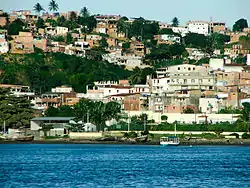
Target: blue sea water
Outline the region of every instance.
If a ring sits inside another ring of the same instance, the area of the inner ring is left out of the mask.
[[[81,187],[153,187],[220,187],[250,187],[250,147],[230,146],[196,146],[190,147],[186,146],[172,147],[150,146],[120,145],[87,145],[81,144],[77,145],[65,144],[5,144],[0,144],[0,187],[3,188],[15,187],[19,188],[38,187],[55,187],[66,188],[70,187],[74,188]]]

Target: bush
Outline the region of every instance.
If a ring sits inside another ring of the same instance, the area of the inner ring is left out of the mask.
[[[243,134],[242,135],[242,139],[250,139],[250,134],[245,133]]]
[[[216,134],[206,133],[202,133],[201,136],[202,138],[213,139],[217,138],[217,135]]]
[[[135,132],[129,132],[128,135],[129,138],[134,138],[138,137],[137,133]]]
[[[169,118],[165,115],[162,115],[161,118],[161,120],[165,121]]]
[[[239,134],[235,133],[233,133],[228,136],[234,136],[238,139],[239,138]]]
[[[142,132],[141,131],[141,135],[148,135],[149,133],[149,131],[147,130]]]

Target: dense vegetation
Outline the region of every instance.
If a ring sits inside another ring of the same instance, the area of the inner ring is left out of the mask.
[[[48,108],[48,109],[45,113],[46,116],[55,117],[67,117],[71,116],[76,118],[76,121],[89,122],[93,123],[93,124],[97,125],[97,131],[104,130],[106,121],[119,118],[119,114],[121,111],[121,107],[119,103],[113,102],[104,103],[100,101],[94,101],[86,99],[81,99],[80,102],[73,106],[61,106],[57,108],[51,107]],[[71,129],[79,131],[82,129],[81,125],[72,125]]]
[[[131,74],[131,72],[124,69],[124,67],[116,65],[106,62],[101,62],[58,53],[33,53],[35,54],[17,55],[9,55],[1,56],[0,63],[0,68],[3,72],[0,76],[0,83],[9,84],[16,84],[29,85],[37,92],[43,92],[50,91],[52,87],[63,85],[71,85],[78,92],[85,92],[86,85],[91,84],[95,81],[108,80],[112,80],[127,79]]]
[[[0,89],[0,124],[3,125],[5,121],[6,127],[7,128],[12,128],[29,127],[30,125],[30,120],[33,116],[35,111],[31,108],[32,106],[30,102],[30,101],[25,98],[19,97],[18,98],[12,95],[10,95],[9,90],[5,89]]]

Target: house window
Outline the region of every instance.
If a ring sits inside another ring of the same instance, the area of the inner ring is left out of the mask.
[[[195,83],[195,80],[193,79],[192,78],[191,83]]]
[[[195,68],[192,69],[195,70]]]
[[[117,93],[119,93],[119,90],[117,90]]]
[[[209,89],[212,90],[213,88],[213,86],[209,86]]]
[[[111,90],[109,90],[109,93],[111,93]]]
[[[191,68],[188,68],[189,71],[191,71]]]
[[[178,70],[180,70],[180,67],[178,67]]]

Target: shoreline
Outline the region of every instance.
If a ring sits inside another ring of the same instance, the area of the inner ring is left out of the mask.
[[[18,141],[4,140],[0,140],[0,144],[91,144],[89,145],[96,144],[115,145],[160,145],[159,141],[137,142],[119,141],[105,141],[85,140],[35,140],[27,142]],[[250,146],[250,139],[244,140],[238,139],[228,140],[214,139],[212,140],[204,140],[184,141],[186,140],[181,141],[180,147],[181,146],[188,146],[211,145],[240,146]]]

